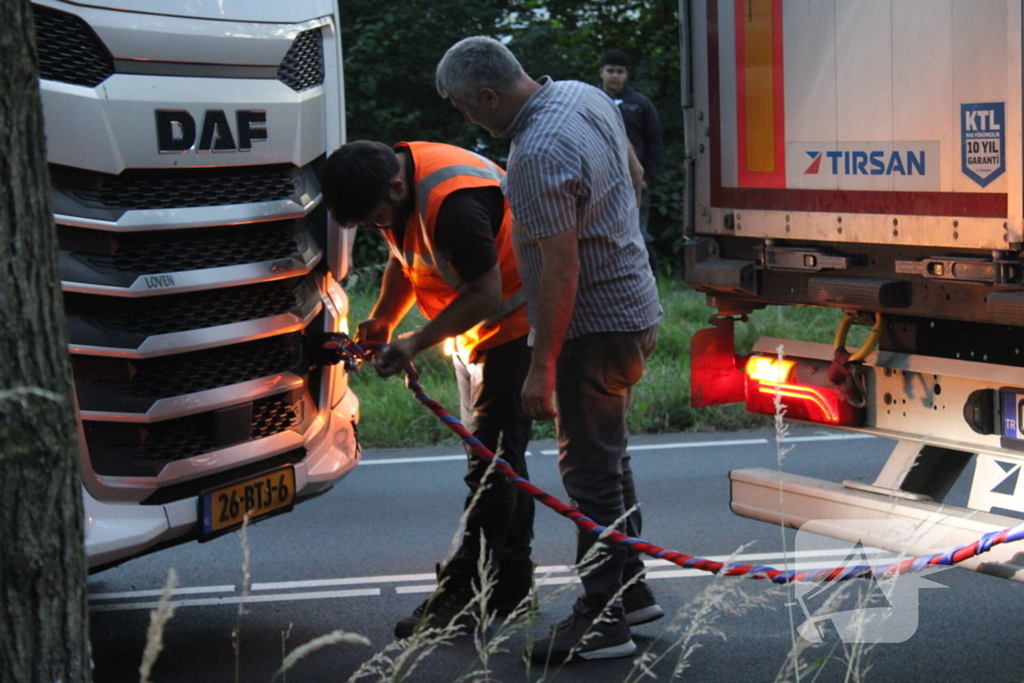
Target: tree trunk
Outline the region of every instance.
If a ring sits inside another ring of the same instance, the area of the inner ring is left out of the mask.
[[[57,259],[56,233],[49,203],[49,186],[31,8],[28,0],[0,1],[0,51],[4,63],[0,73],[0,548],[0,681],[70,682],[91,680],[81,492],[69,362]]]

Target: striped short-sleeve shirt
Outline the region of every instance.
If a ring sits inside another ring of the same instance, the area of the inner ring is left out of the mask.
[[[513,214],[512,238],[526,297],[531,328],[536,328],[537,301],[545,295],[539,289],[542,260],[537,240],[568,230],[577,232],[580,266],[576,300],[567,338],[598,332],[643,330],[657,322],[663,315],[639,225],[636,200],[628,168],[628,142],[621,116],[608,96],[597,88],[577,81],[553,81],[544,76],[541,89],[532,96],[503,134],[513,142],[502,187]]]

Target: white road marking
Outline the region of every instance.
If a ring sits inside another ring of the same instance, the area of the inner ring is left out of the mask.
[[[422,457],[391,458],[373,459],[363,458],[359,464],[360,466],[373,465],[388,465],[418,463],[453,461],[458,460],[465,461],[468,456],[464,453],[456,455],[426,456]]]
[[[754,553],[731,555],[714,555],[703,557],[709,560],[739,564],[767,560],[785,561],[787,557],[791,560],[798,559],[836,557],[842,554],[845,549],[821,549],[816,550],[790,551],[784,555],[781,551],[766,553]],[[538,566],[535,573],[539,576],[544,576],[551,573],[570,571],[573,567],[569,565],[553,565],[551,566]],[[643,561],[646,566],[651,568],[668,567],[679,568],[676,564],[667,560],[645,557]],[[866,555],[879,555],[892,554],[880,549],[862,547],[861,551]]]
[[[783,440],[783,443],[801,443],[806,442],[829,441],[854,440],[861,439],[873,439],[878,438],[873,435],[867,434],[855,434],[819,435],[791,437]]]
[[[258,583],[251,586],[252,591],[285,590],[297,590],[289,593],[253,594],[244,599],[248,603],[276,602],[355,597],[382,596],[380,587],[329,591],[313,591],[307,589],[337,586],[404,583],[409,581],[412,585],[395,585],[395,594],[427,594],[436,589],[435,574],[423,573],[322,579],[314,580]],[[158,604],[154,601],[140,602],[116,602],[112,601],[160,596],[163,589],[90,594],[90,603],[102,602],[90,606],[90,611],[98,612],[152,609]],[[837,566],[847,559],[843,548],[788,552],[789,570],[826,569],[832,562]],[[668,561],[648,558],[644,562],[649,567],[647,579],[691,578],[712,576],[709,572],[682,568]],[[564,585],[578,582],[576,575],[558,576],[572,570],[570,565],[538,566],[536,572],[538,586]],[[768,561],[780,569],[788,568],[781,565],[785,560],[781,552],[775,552],[709,556],[705,558],[713,561],[743,563]],[[170,603],[176,607],[209,606],[238,604],[241,599],[238,595],[174,600]],[[237,587],[229,585],[184,587],[176,589],[174,595],[197,595],[235,591]],[[862,552],[876,560],[898,559],[895,555],[879,549],[861,548]]]
[[[250,588],[254,591],[269,590],[286,590],[300,588],[315,588],[333,586],[379,583],[390,583],[411,581],[434,580],[436,577],[434,573],[428,574],[385,575],[374,577],[359,577],[313,580],[281,582],[255,583]]]
[[[840,565],[847,558],[833,550],[825,552],[819,551],[812,551],[802,556],[807,559],[813,556],[821,558],[812,561],[794,562],[792,555],[788,566],[775,566],[774,568],[795,571],[830,569]],[[648,580],[675,578],[688,578],[711,577],[711,572],[693,568],[683,568],[663,560],[658,560],[654,563],[674,568],[649,570],[644,577]],[[535,581],[537,586],[549,586],[573,584],[581,582],[578,576],[554,576],[550,574],[571,570],[569,566],[557,566],[548,574],[541,575],[538,567],[538,576]],[[436,583],[417,586],[396,586],[396,592],[400,594],[415,593],[429,593],[436,589]],[[729,559],[728,555],[703,558],[723,562]],[[745,561],[738,556],[732,559],[732,564],[739,564]],[[877,554],[871,549],[863,548],[863,552],[867,555]],[[877,560],[891,559],[886,557],[876,557],[876,566],[879,564]],[[828,557],[834,558],[835,565],[829,564]],[[774,556],[760,556],[766,559]],[[892,556],[892,560],[897,560],[896,556]]]
[[[249,595],[243,599],[246,604],[269,602],[279,602],[339,598],[378,596],[382,593],[379,588],[368,588],[351,590],[261,595]],[[225,605],[233,605],[243,601],[242,596],[231,596],[229,597],[193,599],[189,600],[170,601],[170,605],[176,608],[181,607]],[[144,603],[115,603],[90,606],[90,612],[128,611],[133,610],[151,610],[157,606],[158,602],[146,602]]]
[[[631,445],[629,451],[648,451],[682,449],[709,448],[754,445],[766,445],[772,442],[767,438],[726,440]],[[365,458],[360,462],[360,466],[375,465],[392,465],[454,461],[464,461],[467,456],[463,453],[458,454],[416,457],[405,457],[370,459]],[[789,437],[784,443],[796,443],[822,441],[838,441],[877,438],[871,435],[853,433]],[[557,455],[557,449],[546,449],[538,451],[534,449],[530,454]]]
[[[437,587],[437,583],[428,584],[409,586],[396,586],[396,594],[407,594],[428,593],[432,593]]]
[[[682,449],[735,446],[754,445],[765,445],[769,443],[768,439],[764,438],[757,438],[753,439],[745,439],[714,441],[653,444],[632,445],[627,448],[632,452],[636,451],[659,450]],[[557,449],[541,450],[542,455],[553,455],[558,453]]]
[[[715,561],[728,562],[736,564],[752,561],[757,561],[773,559],[785,560],[787,556],[790,560],[794,559],[834,557],[843,553],[845,549],[830,549],[795,551],[789,551],[785,556],[782,552],[727,555],[708,556],[704,558]],[[667,560],[652,558],[644,558],[645,565],[653,565],[671,567],[679,566]],[[864,547],[860,550],[866,555],[876,555],[887,554],[885,550]]]
[[[93,593],[89,595],[89,600],[112,600],[151,597],[160,597],[163,593],[163,589],[153,589],[151,590],[145,590],[103,593]],[[175,589],[173,593],[175,595],[204,594],[217,593],[232,593],[236,590],[234,585],[223,585],[219,586],[181,587]]]

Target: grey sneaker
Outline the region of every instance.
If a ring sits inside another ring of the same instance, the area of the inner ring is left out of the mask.
[[[532,653],[527,645],[530,658],[537,662],[548,663],[559,663],[581,659],[589,660],[627,657],[633,654],[637,649],[624,618],[613,619],[606,614],[596,620],[580,615],[574,611],[569,617],[553,626],[549,635],[532,641]]]
[[[622,594],[623,607],[626,623],[631,627],[652,622],[663,617],[664,613],[663,609],[658,605],[652,592],[646,583],[641,581],[629,586]]]

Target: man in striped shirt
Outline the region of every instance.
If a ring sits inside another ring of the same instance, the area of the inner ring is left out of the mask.
[[[480,36],[464,39],[450,48],[437,67],[437,89],[472,123],[513,141],[502,189],[513,211],[512,239],[527,300],[533,350],[530,370],[521,393],[524,410],[535,419],[556,419],[559,448],[559,467],[566,490],[576,507],[600,525],[612,525],[637,503],[628,453],[626,418],[632,386],[638,381],[656,341],[658,320],[663,315],[639,226],[636,188],[641,185],[642,171],[628,143],[622,119],[611,100],[597,88],[579,82],[529,78],[511,52],[499,42]],[[542,661],[623,657],[636,651],[628,628],[664,615],[641,576],[643,565],[639,555],[607,545],[597,566],[590,566],[582,577],[585,593],[575,604],[572,615],[529,646],[533,658]],[[578,536],[577,561],[582,561],[596,541],[590,534]],[[641,516],[636,510],[626,518],[624,532],[639,536]],[[552,405],[552,394],[557,395],[557,414]]]

